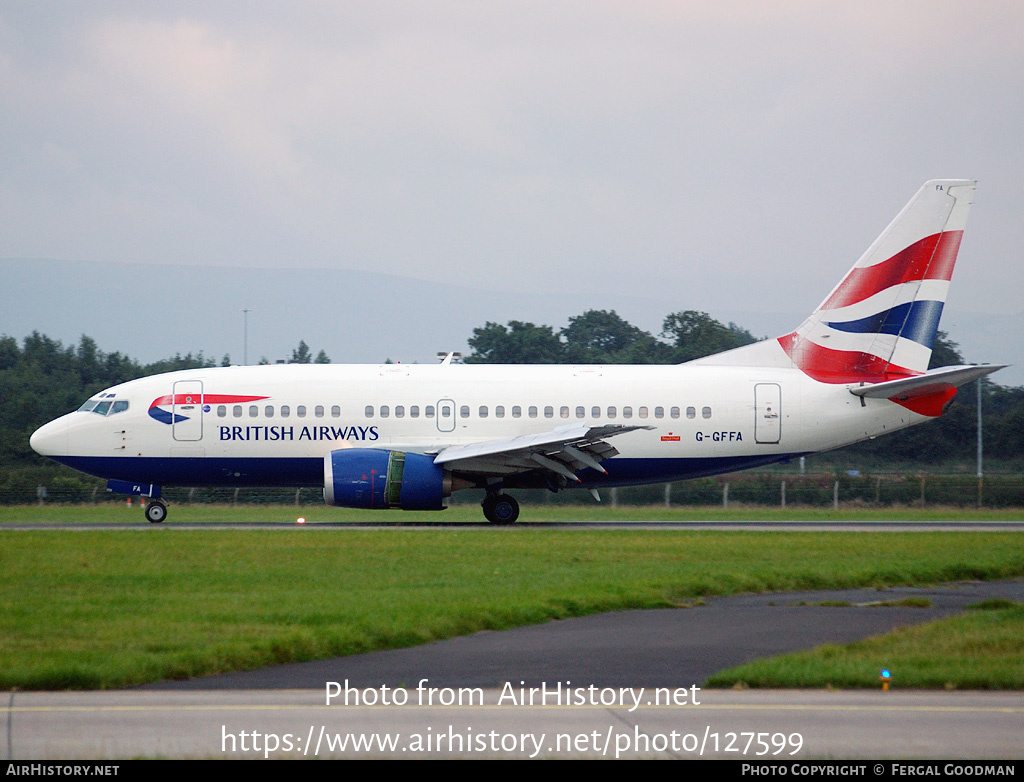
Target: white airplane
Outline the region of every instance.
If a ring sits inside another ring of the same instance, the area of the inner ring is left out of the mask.
[[[598,488],[675,481],[775,463],[889,433],[939,416],[962,384],[1000,369],[1002,364],[926,369],[976,183],[969,180],[934,180],[926,183],[813,313],[790,334],[679,365],[665,366],[568,365],[564,366],[476,365],[280,365],[198,369],[161,374],[108,388],[71,413],[41,427],[30,438],[34,451],[84,472],[107,479],[109,490],[153,498],[144,512],[151,523],[167,517],[160,486],[322,487],[327,504],[356,508],[440,510],[453,490],[484,488],[483,513],[491,523],[513,523],[519,515],[518,503],[503,490],[523,487]]]

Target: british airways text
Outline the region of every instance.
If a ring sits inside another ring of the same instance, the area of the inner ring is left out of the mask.
[[[348,440],[375,441],[380,437],[376,426],[363,427],[359,426],[338,427],[334,426],[304,426],[300,428],[292,426],[278,426],[219,426],[219,437],[220,441],[293,441],[297,440],[326,441]]]

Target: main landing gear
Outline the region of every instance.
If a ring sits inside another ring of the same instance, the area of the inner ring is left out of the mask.
[[[151,523],[162,523],[166,518],[168,512],[166,503],[158,499],[153,499],[146,505],[144,513],[147,520]]]
[[[485,517],[490,523],[506,525],[515,523],[519,515],[519,503],[512,497],[502,493],[489,493],[481,503]]]

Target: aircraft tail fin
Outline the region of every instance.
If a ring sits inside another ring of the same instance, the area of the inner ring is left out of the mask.
[[[927,181],[836,287],[798,329],[777,341],[796,366],[818,381],[830,383],[879,382],[926,372],[976,182],[969,180],[934,180]]]

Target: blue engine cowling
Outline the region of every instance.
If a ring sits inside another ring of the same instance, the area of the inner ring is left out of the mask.
[[[441,467],[435,465],[431,456],[378,449],[340,449],[326,454],[324,458],[324,499],[328,505],[367,509],[441,510],[445,507],[442,500],[451,493],[450,478]]]

